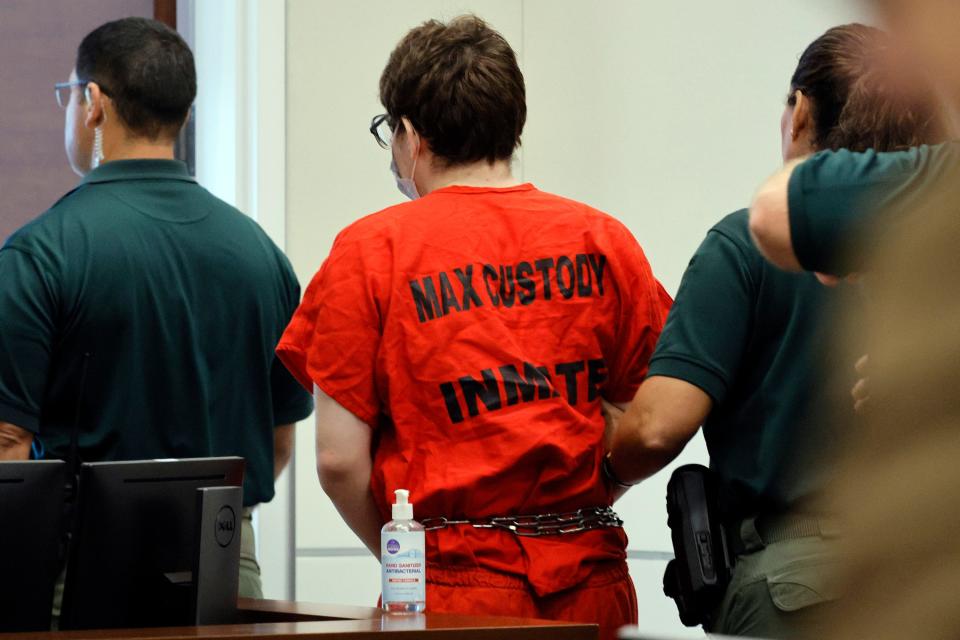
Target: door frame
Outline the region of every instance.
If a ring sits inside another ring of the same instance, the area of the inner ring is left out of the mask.
[[[195,150],[196,176],[200,184],[257,221],[281,251],[286,245],[286,0],[155,0],[155,15],[174,20],[178,29],[195,53],[199,91],[195,106]],[[254,517],[259,562],[264,569],[262,578],[265,598],[295,600],[295,568],[294,459],[276,482],[276,498],[257,509]]]

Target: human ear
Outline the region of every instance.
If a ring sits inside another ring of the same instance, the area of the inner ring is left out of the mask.
[[[793,110],[791,126],[791,138],[795,143],[804,137],[809,141],[811,146],[814,139],[815,128],[813,119],[812,104],[811,100],[798,89],[794,95],[795,104]]]
[[[94,129],[102,125],[105,117],[105,113],[103,105],[103,93],[98,84],[94,82],[89,82],[84,89],[84,95],[86,103],[86,111],[84,121],[84,125],[90,129]]]

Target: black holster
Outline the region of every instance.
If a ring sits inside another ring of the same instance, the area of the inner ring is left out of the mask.
[[[668,525],[670,529],[676,559],[669,562],[664,577],[664,594],[675,600],[683,625],[691,627],[706,623],[721,601],[731,578],[735,557],[732,553],[720,515],[719,498],[719,480],[715,473],[700,465],[687,465],[674,470],[667,488]]]

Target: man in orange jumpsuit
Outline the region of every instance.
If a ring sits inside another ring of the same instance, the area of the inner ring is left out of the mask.
[[[281,359],[317,399],[317,456],[321,483],[344,518],[372,552],[379,555],[379,536],[394,489],[409,488],[418,518],[427,525],[427,610],[508,615],[599,623],[604,638],[637,619],[636,595],[626,564],[626,537],[610,507],[618,487],[605,473],[601,400],[628,404],[641,382],[670,303],[633,236],[620,222],[587,206],[543,192],[512,177],[510,166],[526,117],[524,80],[508,42],[479,19],[467,16],[445,24],[431,21],[411,31],[394,50],[381,77],[380,94],[387,113],[374,119],[371,131],[391,154],[399,188],[414,200],[364,218],[341,232],[277,349]]]

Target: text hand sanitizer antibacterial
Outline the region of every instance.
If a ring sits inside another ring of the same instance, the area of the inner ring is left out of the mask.
[[[403,489],[395,490],[396,501],[392,507],[392,520],[383,527],[381,533],[382,603],[384,610],[391,613],[417,613],[425,611],[425,536],[423,526],[413,519],[413,505],[408,502],[409,491]]]

